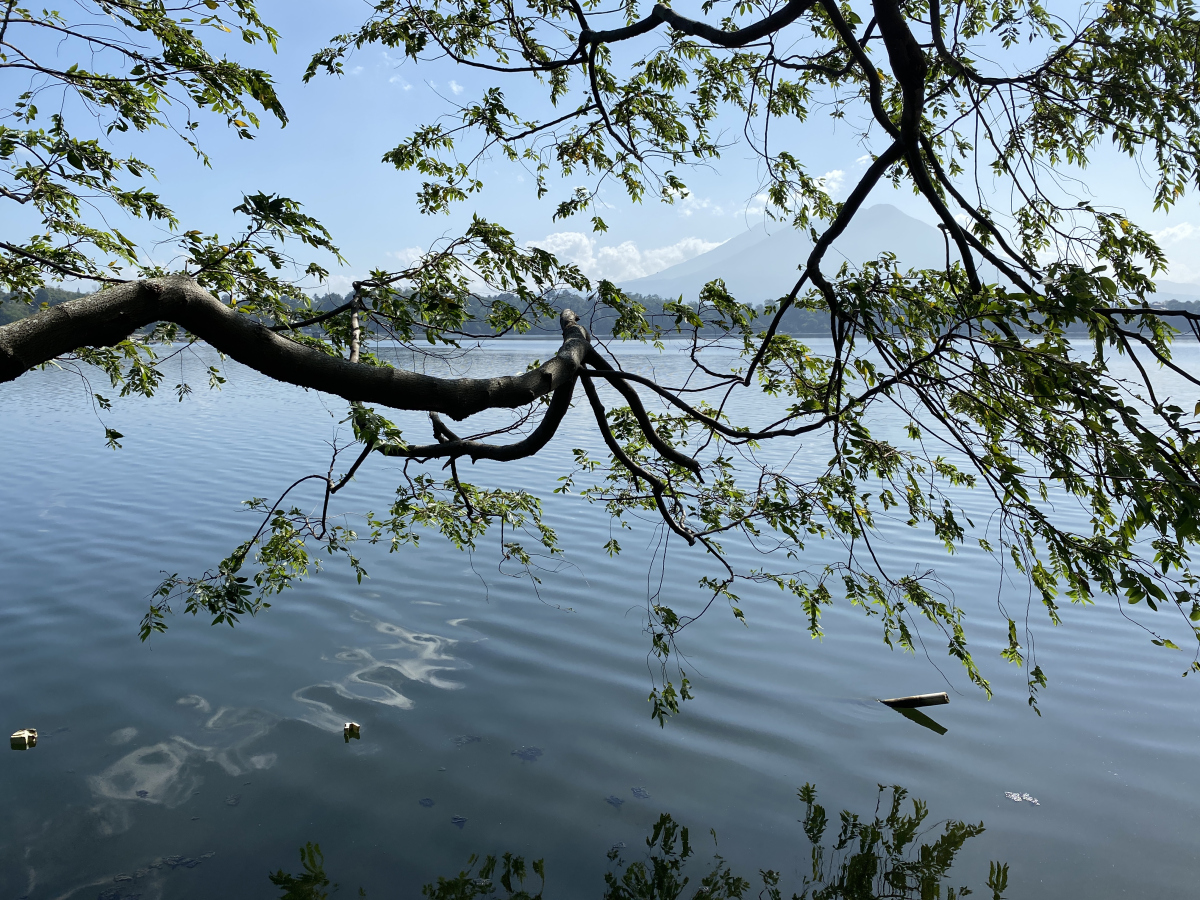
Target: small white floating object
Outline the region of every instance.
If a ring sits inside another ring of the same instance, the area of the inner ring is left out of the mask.
[[[1027,793],[1005,792],[1005,797],[1016,802],[1021,802],[1023,801],[1032,803],[1034,805],[1040,805],[1038,799]]]
[[[37,730],[30,728],[20,730],[12,734],[10,740],[11,749],[16,750],[23,750],[35,747],[37,742]]]
[[[349,722],[344,724],[344,739],[347,743],[351,738],[360,739],[360,724],[353,722]]]

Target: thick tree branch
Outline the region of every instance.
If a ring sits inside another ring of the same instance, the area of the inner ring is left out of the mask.
[[[903,101],[899,125],[900,139],[904,146],[906,161],[915,184],[940,218],[956,244],[973,293],[979,293],[982,286],[964,230],[947,208],[931,177],[921,153],[920,144],[921,134],[920,125],[923,114],[928,69],[923,50],[914,37],[898,0],[874,0],[873,6],[894,75],[901,88]]]
[[[447,457],[451,461],[468,455],[474,461],[485,459],[505,462],[533,456],[543,448],[554,435],[570,407],[576,378],[572,380],[554,391],[546,412],[538,426],[525,438],[511,444],[491,444],[473,440],[446,440],[430,445],[416,445],[380,444],[375,448],[381,453],[388,456],[422,460]]]
[[[217,300],[186,275],[131,282],[45,310],[0,328],[0,383],[7,382],[40,365],[81,348],[115,345],[141,328],[162,321],[175,323],[231,358],[275,380],[336,395],[346,399],[398,409],[436,411],[459,420],[489,408],[518,408],[574,382],[588,345],[587,335],[570,311],[563,311],[564,343],[557,355],[539,368],[520,375],[485,378],[440,378],[396,369],[358,365],[290,341]]]
[[[361,305],[361,300],[357,297],[331,310],[308,319],[297,322],[292,322],[281,325],[272,326],[271,330],[277,332],[290,331],[322,323],[346,311]]]
[[[845,46],[867,79],[869,92],[869,100],[874,118],[894,139],[899,139],[901,133],[883,105],[882,82],[878,72],[852,29],[843,16],[837,4],[831,0],[821,0],[823,8]]]
[[[586,31],[580,36],[581,43],[592,44],[621,42],[651,31],[660,23],[665,23],[675,30],[725,48],[743,47],[770,35],[796,20],[814,5],[815,0],[791,0],[776,12],[742,29],[734,31],[726,31],[681,15],[663,4],[656,4],[647,18],[626,27],[598,32]]]
[[[430,445],[379,444],[375,449],[388,456],[416,459],[448,458],[452,462],[459,457],[468,456],[474,461],[485,459],[500,461],[510,461],[534,455],[542,449],[554,435],[570,408],[576,377],[574,373],[571,378],[556,387],[541,422],[526,438],[511,444],[500,445],[460,439],[447,427],[435,413],[431,413],[431,420],[438,443]],[[567,309],[559,316],[565,341],[556,358],[564,358],[576,374],[581,370],[590,345],[590,338],[573,311]]]
[[[657,432],[637,392],[625,381],[618,379],[611,379],[608,383],[625,398],[635,419],[651,446],[665,459],[691,471],[703,481],[702,468],[698,461],[682,453],[664,442]],[[612,366],[592,347],[590,347],[584,362],[598,370],[614,371]]]
[[[670,529],[685,539],[689,545],[694,545],[696,541],[695,535],[676,520],[667,506],[664,495],[666,486],[660,479],[633,460],[617,442],[608,424],[605,410],[589,377],[585,375],[582,379],[598,428],[606,445],[614,457],[636,478],[644,479],[650,488],[657,507],[664,521]]]

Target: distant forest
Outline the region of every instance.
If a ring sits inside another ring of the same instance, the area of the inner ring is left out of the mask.
[[[582,322],[595,335],[610,338],[616,314],[608,307],[573,293],[564,291],[554,294],[550,300],[557,309],[569,308],[579,314]],[[803,309],[790,308],[782,317],[779,332],[797,336],[823,336],[829,334],[829,318],[827,313]],[[629,293],[627,297],[645,307],[648,319],[669,333],[675,329],[675,315],[664,313],[664,303],[671,301],[658,296]],[[490,333],[483,323],[493,300],[502,299],[518,304],[516,296],[500,294],[493,297],[473,297],[470,309],[472,323],[465,331],[482,336]],[[1178,297],[1161,296],[1155,307],[1200,313],[1200,298],[1183,299]],[[332,309],[348,301],[352,294],[343,296],[332,293],[313,299],[314,308],[321,310]],[[558,322],[544,321],[528,332],[529,336],[550,336],[558,333]],[[764,304],[759,304],[755,325],[760,331],[768,326],[771,318],[764,313]],[[702,335],[715,336],[721,332],[714,326],[708,326],[701,330]],[[1067,333],[1087,334],[1085,325],[1076,324]]]
[[[0,325],[5,325],[30,315],[44,306],[54,306],[66,301],[76,299],[86,296],[91,292],[82,292],[70,291],[52,287],[43,287],[38,289],[34,296],[34,304],[28,304],[14,300],[11,294],[0,295]]]
[[[609,308],[570,292],[559,292],[551,296],[551,302],[557,309],[570,308],[579,314],[584,324],[599,337],[611,337],[615,313]],[[80,292],[45,286],[36,292],[33,305],[13,300],[11,295],[0,295],[0,326],[32,314],[41,308],[86,296],[88,292]],[[828,334],[828,316],[822,312],[788,309],[783,318],[780,330],[784,333],[799,336],[816,336]],[[493,297],[473,297],[470,304],[471,322],[465,330],[469,333],[484,336],[490,333],[484,323],[489,308],[495,300],[503,299],[516,304],[518,299],[512,295],[498,295]],[[664,299],[657,296],[632,293],[628,297],[645,307],[649,318],[667,332],[674,330],[675,316],[663,313]],[[1200,315],[1200,298],[1163,297],[1155,305],[1168,309],[1189,311]],[[313,298],[313,308],[318,311],[333,309],[349,300],[352,294],[327,293]],[[532,336],[549,336],[558,334],[557,322],[544,321],[528,333]],[[760,304],[756,326],[761,329],[766,327],[769,321]],[[710,325],[701,332],[707,335],[716,335],[718,330]],[[1086,330],[1079,326],[1080,334]]]

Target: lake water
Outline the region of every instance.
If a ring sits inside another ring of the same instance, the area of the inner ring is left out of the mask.
[[[623,840],[632,854],[664,810],[702,836],[715,828],[723,855],[744,875],[773,866],[793,888],[809,863],[796,788],[814,781],[827,808],[872,813],[878,784],[902,784],[938,818],[984,821],[987,831],[966,844],[952,881],[982,888],[990,858],[1010,863],[1010,898],[1194,897],[1200,836],[1200,681],[1180,678],[1184,656],[1157,649],[1109,603],[1064,610],[1065,627],[1053,629],[1034,612],[1040,662],[1051,678],[1039,718],[1025,705],[1024,674],[998,660],[1003,632],[996,598],[1022,610],[1028,594],[977,553],[947,557],[935,543],[907,532],[889,533],[884,552],[910,568],[934,565],[968,616],[969,638],[997,693],[989,703],[931,638],[929,658],[886,650],[875,625],[839,604],[826,616],[826,640],[810,640],[801,611],[776,589],[743,589],[748,628],[716,608],[681,636],[697,698],[663,730],[649,718],[648,638],[642,629],[657,536],[650,526],[621,536],[626,552],[612,560],[599,551],[611,532],[605,512],[573,496],[547,498],[547,519],[560,533],[567,565],[545,575],[540,591],[501,570],[494,538],[468,558],[434,536],[394,554],[361,546],[370,577],[360,585],[337,563],[235,630],[176,615],[167,633],[140,644],[137,624],[163,571],[197,574],[223,557],[257,525],[240,500],[277,494],[298,475],[325,469],[344,403],[272,383],[233,365],[225,389],[175,402],[173,361],[160,398],[119,404],[104,420],[126,435],[124,450],[109,452],[80,377],[63,371],[33,373],[0,388],[6,476],[1,483],[0,709],[5,729],[38,728],[36,749],[5,754],[0,772],[0,897],[40,898],[278,896],[266,873],[298,869],[297,848],[319,842],[330,878],[371,897],[416,896],[422,884],[458,870],[472,852],[510,851],[547,859],[548,897],[599,897],[608,848]],[[470,477],[499,486],[544,485],[569,469],[572,447],[600,445],[581,408],[542,456],[513,466],[477,466]],[[385,510],[396,484],[397,464],[373,459],[342,500],[343,508]],[[668,559],[663,592],[681,612],[703,603],[694,579],[708,564],[679,545]],[[946,690],[952,703],[929,712],[948,730],[939,736],[873,701],[879,697]],[[473,371],[511,372],[556,347],[526,340],[487,350]],[[668,378],[681,364],[670,350],[639,362]],[[361,722],[362,740],[344,743],[340,723]],[[182,365],[195,379],[210,359],[184,356]],[[1195,370],[1200,348],[1182,345],[1177,356]],[[1005,792],[1029,793],[1041,804],[1006,800]],[[1195,397],[1164,380],[1190,410]]]

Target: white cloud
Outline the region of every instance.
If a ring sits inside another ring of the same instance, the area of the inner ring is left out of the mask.
[[[1200,227],[1195,226],[1188,222],[1183,222],[1178,225],[1169,227],[1157,232],[1153,235],[1160,246],[1167,247],[1200,235]]]
[[[723,208],[708,198],[699,198],[689,193],[679,204],[679,211],[682,216],[689,217],[700,212],[706,212],[711,215],[720,216],[724,214]]]
[[[354,277],[348,275],[336,274],[331,274],[324,282],[308,291],[314,295],[323,295],[327,293],[337,293],[343,295],[350,292],[353,288]]]
[[[1154,233],[1154,237],[1166,254],[1170,263],[1167,276],[1168,280],[1196,283],[1200,283],[1200,227],[1189,222],[1183,222]]]
[[[581,232],[558,232],[551,234],[540,240],[527,242],[526,247],[538,247],[569,261],[577,263],[584,271],[595,266],[595,239]]]
[[[763,193],[758,193],[748,203],[745,210],[746,214],[752,216],[762,215],[770,204],[767,194]]]
[[[402,266],[409,266],[424,254],[425,250],[419,247],[408,247],[397,251],[389,252],[387,255],[399,261]]]
[[[817,179],[818,184],[821,190],[828,195],[832,196],[841,189],[844,178],[844,171],[839,169],[835,169],[824,174]]]
[[[360,65],[356,65],[350,70],[349,75],[355,76],[360,75],[364,71],[364,67]]]
[[[817,188],[833,198],[842,188],[846,172],[840,169],[833,169],[814,179]],[[758,193],[746,204],[745,213],[750,216],[756,216],[764,214],[768,208],[777,208],[770,200],[766,193]],[[799,194],[793,196],[793,203],[798,204],[803,202]]]
[[[861,166],[865,166],[870,164],[873,160],[872,156],[869,154],[865,154],[855,160],[856,165]]]
[[[536,246],[553,253],[561,259],[577,264],[582,272],[592,278],[605,278],[618,282],[647,276],[692,258],[719,246],[719,242],[711,242],[695,237],[685,238],[673,244],[653,249],[642,250],[631,240],[617,245],[599,246],[593,236],[580,232],[557,232],[537,241],[531,241],[526,246]]]
[[[464,90],[463,86],[459,85],[454,79],[449,82],[449,87],[452,92],[456,95],[461,94]]]

